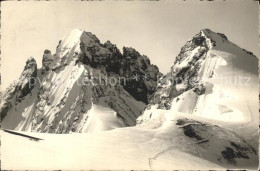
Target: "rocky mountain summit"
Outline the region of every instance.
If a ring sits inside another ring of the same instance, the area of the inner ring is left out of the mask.
[[[126,91],[139,101],[141,101],[147,104],[149,100],[153,94],[157,85],[157,78],[162,75],[159,71],[158,67],[151,64],[149,58],[144,55],[140,55],[134,48],[123,47],[123,53],[113,44],[109,40],[102,45],[96,36],[88,32],[83,32],[80,45],[81,52],[79,55],[79,61],[85,64],[89,65],[94,68],[102,71],[110,76],[114,76],[125,77],[126,81],[123,86]],[[133,76],[137,75],[139,78],[135,79]]]

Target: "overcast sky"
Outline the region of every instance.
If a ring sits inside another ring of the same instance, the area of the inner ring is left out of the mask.
[[[2,88],[6,87],[14,80],[18,78],[24,67],[26,59],[32,56],[36,59],[39,67],[41,67],[41,61],[44,49],[50,49],[53,53],[59,40],[66,36],[72,29],[79,28],[83,30],[92,32],[100,39],[102,43],[108,40],[117,45],[120,49],[124,46],[129,46],[148,56],[153,64],[157,65],[162,73],[167,73],[172,65],[182,46],[203,28],[209,28],[216,32],[224,33],[233,42],[259,56],[258,46],[258,6],[256,1],[244,0],[210,2],[206,1],[170,1],[164,1],[152,2],[147,1],[139,2],[135,1],[99,2],[74,1],[68,2],[25,1],[19,2],[15,1],[2,2],[2,38],[1,42],[2,48]]]

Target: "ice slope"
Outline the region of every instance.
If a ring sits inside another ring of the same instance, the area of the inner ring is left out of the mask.
[[[145,107],[144,103],[136,100],[124,90],[120,84],[116,85],[106,85],[105,82],[109,77],[100,71],[82,63],[77,61],[80,51],[80,38],[83,31],[75,29],[62,41],[58,44],[56,52],[53,56],[52,60],[48,59],[45,68],[39,70],[36,80],[36,84],[30,93],[23,98],[19,103],[15,103],[15,93],[7,104],[11,106],[6,117],[2,120],[2,127],[8,129],[27,131],[47,132],[52,133],[89,132],[104,130],[124,126],[131,126],[135,125],[135,120],[141,113]],[[101,108],[106,109],[111,108],[109,112],[101,114]],[[5,103],[6,99],[1,101]]]

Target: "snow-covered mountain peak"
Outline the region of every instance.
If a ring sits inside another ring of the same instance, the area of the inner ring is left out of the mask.
[[[62,41],[60,46],[64,48],[72,48],[75,44],[76,43],[80,40],[81,34],[82,36],[83,31],[79,29],[76,29],[72,30],[66,38]]]
[[[47,49],[43,52],[42,68],[38,70],[40,74],[29,73],[38,69],[31,69],[34,65],[34,59],[29,59],[25,68],[29,68],[21,74],[24,75],[28,72],[26,79],[20,79],[15,85],[11,92],[7,92],[0,111],[3,120],[2,125],[4,128],[20,130],[28,130],[40,132],[66,133],[73,132],[89,132],[113,129],[117,127],[131,126],[135,125],[136,119],[142,112],[145,107],[145,103],[148,103],[148,99],[153,93],[157,84],[157,77],[159,70],[155,65],[151,65],[148,57],[140,55],[136,50],[122,54],[116,46],[109,41],[103,44],[99,40],[94,34],[76,29],[71,31],[66,38],[60,41],[55,53]],[[28,87],[28,82],[32,80],[29,92],[23,87]],[[22,88],[22,97],[19,96],[20,84]],[[138,74],[138,79],[134,79],[133,74]],[[108,112],[105,114],[101,112],[104,108]],[[148,77],[145,80],[144,76]],[[26,95],[23,90],[26,90]]]
[[[206,38],[208,38],[211,42],[213,46],[213,47],[218,45],[222,43],[228,43],[229,41],[226,35],[222,33],[218,33],[213,31],[209,29],[204,29],[200,31],[202,35]]]
[[[228,40],[227,36],[225,34],[212,31],[211,29],[205,28],[199,31],[203,34],[202,35],[208,38],[212,38],[214,41],[214,38],[219,39],[217,38],[221,38],[225,40]]]
[[[219,120],[227,122],[253,122],[257,120],[257,101],[251,101],[258,93],[257,83],[258,61],[256,57],[251,53],[229,41],[224,34],[214,32],[208,29],[203,29],[191,39],[181,48],[181,52],[177,55],[175,63],[171,68],[171,72],[161,78],[157,87],[154,97],[151,102],[152,109],[148,108],[148,116],[154,108],[170,110],[174,113],[178,112],[201,116],[215,120]],[[246,95],[241,95],[242,92],[247,92]],[[247,108],[247,103],[251,107]],[[248,108],[254,109],[254,113],[253,111]]]
[[[60,40],[58,47],[57,45],[56,53],[57,55],[62,57],[63,56],[70,51],[72,50],[76,51],[75,50],[79,51],[80,38],[83,32],[83,31],[79,29],[75,29],[73,30],[62,40]]]

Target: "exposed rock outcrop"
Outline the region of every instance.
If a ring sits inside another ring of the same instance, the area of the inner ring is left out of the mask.
[[[126,47],[123,48],[123,55],[116,46],[109,41],[103,44],[102,45],[96,36],[88,32],[84,32],[81,37],[81,41],[80,46],[82,52],[79,57],[79,61],[81,61],[85,64],[89,64],[91,67],[102,70],[105,73],[111,76],[112,75],[115,77],[121,77],[125,78],[123,88],[124,86],[125,90],[138,100],[148,103],[148,102],[153,94],[157,85],[157,80],[161,75],[157,66],[151,64],[149,58],[144,55],[140,55],[135,49]]]
[[[44,52],[42,60],[42,74],[46,73],[45,72],[50,70],[51,66],[50,66],[54,59],[53,54],[52,56],[51,51],[46,49]]]

